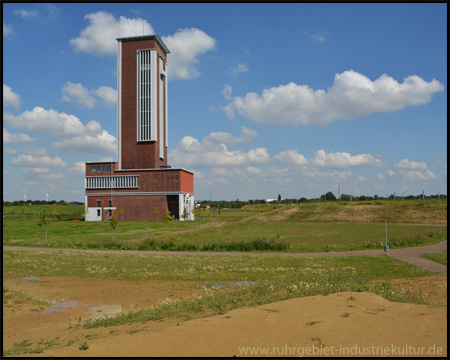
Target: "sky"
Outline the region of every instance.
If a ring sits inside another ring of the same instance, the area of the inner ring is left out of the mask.
[[[214,4],[88,3],[3,3],[3,199],[9,201],[26,199],[84,201],[85,162],[117,160],[117,37],[158,34],[171,52],[168,57],[168,120],[169,128],[168,163],[174,168],[181,168],[194,172],[195,200],[235,200],[289,198],[316,198],[326,193],[375,196],[447,194],[447,3],[326,3],[247,4],[231,3]]]

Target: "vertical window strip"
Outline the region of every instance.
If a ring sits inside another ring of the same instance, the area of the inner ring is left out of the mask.
[[[139,68],[137,69],[138,75],[137,93],[138,113],[138,141],[142,141],[151,140],[151,108],[150,103],[151,93],[150,89],[151,83],[151,54],[150,50],[140,50],[137,55],[138,59],[137,63]]]

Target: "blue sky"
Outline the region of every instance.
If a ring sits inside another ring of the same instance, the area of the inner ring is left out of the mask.
[[[318,197],[329,191],[353,195],[409,195],[447,193],[447,3],[366,4],[161,4],[81,3],[75,4],[3,3],[3,200],[46,199],[84,201],[84,162],[117,160],[117,37],[158,33],[169,49],[169,164],[195,172],[195,198],[219,200],[282,198]]]

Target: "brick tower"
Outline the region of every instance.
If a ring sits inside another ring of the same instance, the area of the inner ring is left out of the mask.
[[[192,214],[194,197],[193,184],[193,173],[182,169],[173,169],[168,165],[167,152],[168,137],[167,58],[169,51],[158,35],[118,38],[118,162],[87,163],[85,186],[86,191],[87,221],[109,220],[114,212],[119,219],[128,220],[161,220],[168,209],[176,220],[193,220]]]

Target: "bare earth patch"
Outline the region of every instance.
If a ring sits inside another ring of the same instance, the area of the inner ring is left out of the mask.
[[[178,298],[203,293],[199,283],[180,281],[124,281],[84,278],[58,277],[42,277],[41,280],[8,279],[4,281],[9,290],[19,291],[34,299],[43,299],[53,301],[42,308],[24,303],[20,306],[9,301],[3,307],[3,347],[5,351],[26,339],[31,343],[30,348],[39,346],[45,350],[41,353],[23,354],[18,356],[127,356],[298,356],[300,351],[322,351],[321,354],[303,354],[307,356],[393,356],[382,351],[404,351],[405,347],[420,353],[403,353],[403,356],[447,356],[447,307],[394,303],[371,293],[347,292],[328,295],[292,299],[251,308],[238,309],[221,315],[182,322],[171,320],[129,324],[104,328],[84,329],[78,322],[98,315],[133,308],[149,307],[166,298]],[[428,295],[429,300],[436,304],[446,303],[446,274],[420,278],[392,281],[397,285]],[[442,353],[424,354],[434,347],[434,351],[442,348]],[[85,350],[78,349],[84,341],[90,347]],[[361,353],[372,346],[371,353]],[[360,353],[352,354],[357,348]]]

